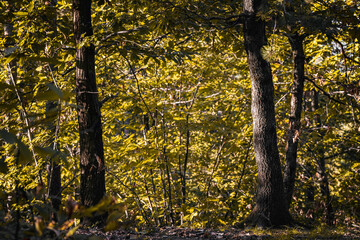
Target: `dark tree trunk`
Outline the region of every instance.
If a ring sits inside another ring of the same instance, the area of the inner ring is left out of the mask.
[[[322,202],[325,214],[326,222],[329,226],[333,225],[334,217],[334,212],[332,207],[331,198],[328,179],[326,171],[325,150],[322,143],[318,143],[317,146],[317,152],[320,159],[317,159],[318,167],[318,171],[320,178],[320,192],[323,198],[326,198]],[[312,111],[316,111],[319,107],[319,94],[314,88],[311,93],[312,101]],[[323,138],[324,134],[321,128],[322,125],[320,115],[316,113],[314,117],[315,124],[318,130],[320,137]]]
[[[261,49],[267,42],[265,34],[265,22],[258,17],[259,9],[264,7],[268,2],[264,0],[244,0],[244,11],[245,15],[244,34],[245,44],[252,86],[252,102],[253,132],[253,143],[255,154],[256,163],[258,168],[258,190],[256,198],[256,205],[253,211],[247,219],[245,223],[262,227],[287,225],[291,224],[292,220],[285,203],[283,184],[279,155],[277,144],[276,128],[274,104],[274,89],[270,64],[262,58]]]
[[[93,35],[93,31],[91,21],[91,0],[73,0],[73,15],[74,33],[77,47],[76,56],[76,90],[80,143],[80,168],[81,172],[80,195],[82,205],[87,207],[95,205],[105,196],[105,173],[104,156],[102,136],[100,105],[98,101],[98,92],[96,83],[95,68],[95,49],[93,43],[87,43],[83,46],[79,48],[79,44],[85,40],[82,36],[88,37]],[[95,218],[90,221],[96,220],[101,220]]]
[[[325,213],[326,221],[327,225],[331,226],[334,225],[334,211],[332,205],[332,199],[329,187],[329,183],[326,171],[326,165],[325,158],[323,155],[320,159],[319,164],[319,174],[321,178],[320,181],[321,195],[326,199],[323,202]]]
[[[315,218],[314,217],[314,207],[315,193],[315,189],[313,181],[314,177],[314,172],[313,167],[310,162],[307,162],[305,166],[305,174],[304,172],[305,181],[307,182],[305,192],[305,218],[309,220],[311,224],[314,223]]]
[[[314,186],[315,173],[316,171],[311,161],[307,161],[304,167],[304,179],[306,183],[304,186],[305,190],[305,203],[304,210],[306,219],[310,220],[310,223],[314,223],[315,217],[314,212],[315,214],[315,184]],[[305,122],[304,127],[310,134],[312,125],[311,127],[313,121],[307,113],[310,113],[314,111],[314,104],[312,91],[305,91],[303,99],[304,101],[304,110],[305,114],[304,118]],[[308,152],[312,153],[308,148]]]
[[[59,210],[61,202],[61,168],[55,155],[51,157],[47,166],[48,194],[50,203],[54,211],[51,215],[52,220],[57,220],[56,212]],[[50,101],[46,103],[46,115],[49,121],[48,125],[48,129],[52,137],[50,141],[50,147],[54,150],[58,150],[56,124],[56,118],[59,112],[60,115],[60,105],[55,101]],[[52,39],[55,38],[57,34],[56,17],[56,8],[57,0],[50,0],[46,10],[47,16],[46,19],[49,25],[47,30],[51,34],[48,36]],[[49,57],[53,57],[51,52],[48,50],[50,49],[47,45],[46,49],[46,53]],[[50,76],[54,68],[50,63],[49,66]]]
[[[51,156],[50,162],[47,166],[48,182],[48,194],[52,208],[56,211],[51,214],[51,219],[57,221],[57,217],[56,213],[59,209],[61,202],[61,168],[57,161],[56,156]],[[54,124],[55,120],[53,119],[53,115],[57,116],[56,115],[59,106],[56,102],[47,102],[46,107],[46,115],[50,118],[50,122],[48,126],[52,136],[50,145],[53,150],[59,150],[55,139],[56,131],[56,124]]]
[[[300,133],[302,105],[304,84],[304,67],[305,59],[303,47],[303,43],[304,37],[297,34],[288,37],[290,44],[291,44],[294,62],[294,72],[293,85],[291,91],[292,95],[291,96],[290,116],[289,121],[289,127],[287,139],[286,154],[286,163],[284,171],[284,188],[286,204],[288,209],[290,208],[294,187],[295,181],[297,160],[298,138]]]

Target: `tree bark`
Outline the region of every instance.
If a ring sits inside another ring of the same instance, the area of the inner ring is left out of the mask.
[[[54,211],[51,215],[52,220],[57,221],[57,217],[56,212],[59,210],[61,202],[61,167],[59,164],[57,159],[52,159],[57,156],[52,156],[49,160],[49,164],[47,166],[47,171],[48,177],[47,175],[48,185],[48,194],[50,201],[50,203]],[[47,117],[49,117],[51,122],[48,124],[48,128],[52,137],[50,141],[50,145],[53,150],[59,150],[55,139],[56,131],[56,125],[53,119],[54,112],[58,113],[57,108],[58,110],[59,106],[57,102],[50,101],[46,103],[46,113]]]
[[[73,21],[76,46],[76,91],[78,118],[80,141],[80,168],[81,172],[80,195],[82,205],[87,207],[95,205],[103,198],[106,192],[105,187],[105,170],[101,120],[100,105],[98,99],[98,92],[96,83],[95,68],[95,46],[91,43],[85,43],[82,47],[78,46],[88,37],[93,35],[93,31],[91,21],[91,0],[73,0]],[[91,218],[91,222],[102,219]]]
[[[332,226],[334,221],[334,211],[332,207],[331,198],[331,194],[330,192],[328,179],[326,171],[325,150],[323,144],[319,143],[317,146],[317,151],[319,158],[317,159],[318,167],[318,171],[320,178],[320,192],[323,198],[326,198],[322,202],[325,214],[325,218],[326,222],[329,226]],[[313,89],[311,93],[312,101],[312,111],[316,111],[319,107],[319,92]],[[322,124],[321,119],[319,114],[315,114],[314,119],[315,125],[318,129],[319,137],[323,138],[324,134],[321,128]]]
[[[257,16],[267,3],[267,0],[244,0],[244,12],[245,16],[244,31],[245,47],[246,49],[252,87],[252,104],[251,108],[253,120],[253,143],[255,154],[256,163],[258,168],[258,190],[256,198],[256,205],[253,211],[246,220],[245,223],[262,227],[274,227],[291,224],[292,220],[285,203],[283,184],[277,141],[274,102],[274,89],[270,64],[262,57],[261,50],[263,46],[267,43],[265,32],[265,22]]]
[[[57,156],[52,156],[49,160],[49,164],[46,165],[47,170],[48,190],[48,196],[52,207],[54,211],[51,215],[52,220],[57,221],[57,216],[56,212],[59,210],[61,202],[61,167],[57,159],[53,158]],[[49,121],[48,125],[48,129],[50,132],[51,137],[49,146],[54,150],[58,150],[58,145],[56,137],[57,133],[56,128],[56,118],[59,113],[60,115],[60,104],[56,101],[48,101],[46,104],[46,115]],[[46,19],[48,23],[48,29],[50,33],[49,38],[55,38],[57,34],[56,17],[56,8],[57,0],[52,0],[47,2],[47,10],[46,12],[48,15]],[[49,43],[47,43],[46,48],[46,53],[50,58],[53,53],[49,51]],[[52,74],[54,67],[49,63],[49,75],[53,75]],[[55,84],[55,81],[50,84]]]
[[[286,163],[284,171],[284,187],[285,197],[287,209],[289,209],[291,204],[293,193],[295,181],[297,160],[298,138],[300,133],[301,123],[301,117],[303,96],[304,82],[304,71],[305,57],[303,47],[303,43],[304,37],[297,34],[288,37],[292,49],[294,64],[294,72],[293,85],[291,91],[291,103],[290,110],[289,127],[287,139],[286,154]]]

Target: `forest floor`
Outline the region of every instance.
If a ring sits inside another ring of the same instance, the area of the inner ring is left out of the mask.
[[[344,239],[348,240],[353,239],[360,239],[360,231],[353,229],[345,231],[332,229],[312,230],[311,231],[294,229],[274,230],[246,230],[230,229],[222,231],[211,229],[194,229],[174,227],[165,227],[161,228],[156,228],[149,230],[142,230],[136,231],[126,230],[118,230],[104,233],[96,229],[79,229],[73,237],[76,240],[88,239],[93,240],[109,240],[128,239],[133,240],[137,239],[152,240],[159,240],[163,239],[179,240],[212,239],[210,240],[221,239],[246,239],[244,240],[270,239]]]

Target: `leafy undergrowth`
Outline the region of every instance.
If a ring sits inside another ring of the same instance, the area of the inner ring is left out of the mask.
[[[194,229],[174,227],[162,227],[164,228],[159,228],[136,230],[118,230],[105,233],[97,229],[80,229],[70,238],[76,240],[88,239],[93,240],[105,240],[128,239],[146,239],[150,240],[163,239],[172,239],[176,240],[185,239],[360,239],[360,233],[359,229],[350,229],[346,230],[342,229],[335,229],[321,228],[309,231],[308,230],[296,229],[293,228],[277,230],[269,229],[271,230],[260,230],[256,229],[240,230],[231,228],[226,230],[202,229]]]

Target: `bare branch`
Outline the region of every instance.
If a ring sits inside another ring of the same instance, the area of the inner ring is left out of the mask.
[[[112,33],[108,35],[102,39],[101,40],[100,42],[103,42],[115,36],[127,34],[140,31],[141,30],[146,28],[142,27],[139,27],[139,28],[127,30],[120,31]]]
[[[348,56],[345,51],[344,46],[340,41],[333,37],[332,38],[333,40],[340,45],[341,51],[344,58],[349,60],[355,63],[360,65],[360,62]]]
[[[332,97],[331,96],[331,95],[321,88],[315,83],[313,79],[309,79],[308,77],[305,77],[305,79],[312,83],[312,84],[326,96],[330,99],[340,104],[345,105],[346,105],[346,104]]]
[[[115,95],[111,95],[107,96],[102,100],[99,102],[100,108],[104,105],[104,103],[111,99],[116,98],[119,94],[119,93],[118,91]]]

